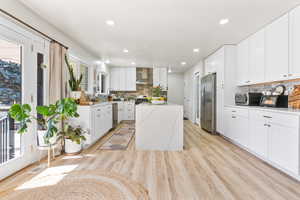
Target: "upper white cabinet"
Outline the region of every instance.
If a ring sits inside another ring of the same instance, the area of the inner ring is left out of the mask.
[[[114,91],[136,91],[136,68],[118,68],[115,67],[111,68],[111,74],[110,80],[111,84],[111,90]]]
[[[154,68],[153,71],[153,86],[161,86],[163,90],[168,90],[168,72],[167,68]]]
[[[298,7],[296,8],[290,12],[289,18],[290,20],[289,25],[289,38],[290,44],[289,42],[290,52],[289,50],[290,57],[289,74],[289,78],[292,79],[300,78],[300,58],[299,54],[300,50],[300,7]]]
[[[236,73],[237,85],[246,85],[250,83],[249,78],[249,40],[247,39],[237,45],[237,66]]]
[[[265,78],[265,29],[263,29],[253,35],[249,38],[249,83],[252,84],[263,82],[264,82]]]
[[[287,14],[283,16],[266,27],[265,32],[265,73],[266,77],[265,81],[270,82],[280,80],[284,80],[288,78],[289,56],[289,18]]]
[[[130,68],[126,69],[125,74],[126,72],[126,90],[131,91],[136,91],[136,68]]]
[[[215,58],[215,54],[212,54],[212,55],[208,57],[205,61],[205,75],[212,74],[210,73],[215,73],[217,72],[217,68]]]

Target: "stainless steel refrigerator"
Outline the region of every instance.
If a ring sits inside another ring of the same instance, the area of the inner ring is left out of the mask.
[[[202,77],[201,82],[201,128],[213,134],[216,134],[216,73],[213,73]]]

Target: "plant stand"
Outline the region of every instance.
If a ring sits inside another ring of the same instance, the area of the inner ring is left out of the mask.
[[[48,168],[49,168],[51,164],[51,160],[53,159],[54,161],[55,157],[55,149],[59,148],[59,144],[57,143],[52,145],[46,146],[38,146],[37,148],[40,152],[45,151],[49,152],[48,153],[47,160],[47,164]],[[52,151],[52,155],[51,157],[51,153]],[[41,154],[40,157],[41,159]],[[40,163],[40,160],[39,161]]]

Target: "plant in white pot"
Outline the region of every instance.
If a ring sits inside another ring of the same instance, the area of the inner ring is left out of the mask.
[[[32,120],[36,120],[38,124],[40,129],[38,132],[38,136],[39,146],[49,146],[55,143],[62,135],[59,134],[58,123],[62,122],[70,117],[78,117],[79,115],[77,112],[77,104],[73,99],[69,98],[58,100],[55,104],[51,104],[48,106],[37,106],[36,109],[37,114],[40,114],[41,117],[37,117],[31,113],[32,109],[31,109],[30,105],[26,104],[20,105],[22,104],[15,104],[10,108],[9,113],[11,117],[20,123],[20,128],[18,131],[18,133],[22,134],[27,132],[28,126],[32,121]]]
[[[152,89],[152,94],[151,103],[154,104],[164,104],[165,102],[165,101],[164,97],[161,96],[162,90],[161,86],[160,85],[158,86],[154,86]]]
[[[30,105],[26,104],[20,105],[22,104],[13,104],[9,111],[10,116],[15,120],[19,122],[20,122],[20,128],[17,133],[23,134],[27,132],[28,126],[32,121],[32,120],[36,120],[38,124],[39,128],[38,133],[37,131],[38,141],[38,145],[41,146],[48,146],[56,142],[57,138],[57,134],[58,130],[56,126],[58,122],[56,117],[55,116],[55,105],[45,106],[37,106],[36,109],[37,114],[40,114],[40,118],[35,116],[31,113],[32,109],[31,109]]]
[[[62,135],[64,135],[65,139],[65,153],[70,154],[77,154],[81,152],[82,148],[82,142],[86,140],[86,139],[83,134],[83,129],[82,131],[81,127],[73,127],[70,125],[66,124],[64,127]]]
[[[67,54],[65,54],[65,61],[68,68],[70,78],[68,82],[71,90],[70,97],[76,100],[80,99],[81,95],[81,90],[80,85],[82,81],[83,77],[83,76],[81,73],[79,79],[76,78],[74,73],[74,69],[72,65],[71,64],[68,59]]]

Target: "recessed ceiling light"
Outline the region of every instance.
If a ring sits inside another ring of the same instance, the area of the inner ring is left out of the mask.
[[[186,65],[186,62],[181,62],[181,65]]]
[[[222,18],[219,22],[220,25],[224,25],[228,23],[229,23],[229,19],[225,18],[223,20]]]
[[[172,72],[171,68],[169,68],[168,73],[171,73]]]
[[[133,65],[136,65],[136,63],[134,62],[130,63]]]
[[[107,64],[111,63],[109,62],[111,61],[107,59],[105,62]]]
[[[124,54],[125,53],[128,53],[130,51],[127,49],[123,49]]]
[[[115,24],[116,23],[112,20],[107,20],[106,23],[108,26],[114,26]]]
[[[200,51],[198,50],[200,49],[196,48],[192,50],[194,51],[192,52],[198,53]]]

